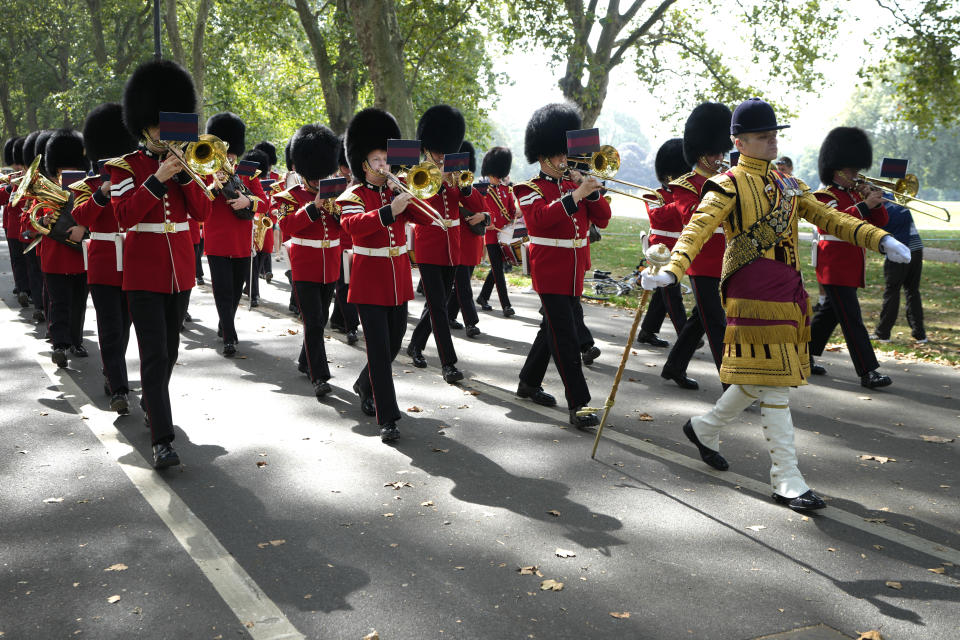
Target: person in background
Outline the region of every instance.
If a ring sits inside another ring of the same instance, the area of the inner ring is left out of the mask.
[[[885,286],[880,314],[880,320],[874,333],[870,335],[870,339],[886,342],[890,339],[891,330],[896,321],[899,312],[900,290],[904,290],[906,301],[906,317],[915,341],[922,344],[928,341],[924,326],[924,317],[921,296],[919,288],[922,273],[923,255],[923,244],[909,209],[892,201],[892,194],[887,193],[885,207],[889,216],[889,222],[882,228],[907,246],[911,253],[910,263],[902,264],[885,259],[883,267]]]
[[[787,156],[782,156],[776,160],[774,164],[775,164],[779,172],[787,176],[793,176],[793,162],[791,158]]]

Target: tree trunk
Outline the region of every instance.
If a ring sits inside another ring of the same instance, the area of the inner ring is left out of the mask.
[[[197,10],[196,20],[193,31],[192,72],[198,100],[197,112],[202,119],[204,116],[204,90],[205,68],[204,48],[205,30],[213,0],[200,0]]]
[[[170,47],[170,50],[173,60],[182,66],[186,67],[186,60],[183,46],[180,35],[177,13],[176,0],[165,0],[164,24],[166,28]]]
[[[2,112],[3,119],[5,126],[5,137],[11,138],[17,135],[17,131],[18,119],[14,116],[10,102],[9,87],[8,81],[5,77],[0,80],[0,112]]]
[[[364,64],[369,73],[374,88],[375,106],[387,110],[395,116],[404,135],[411,137],[416,133],[416,119],[411,96],[406,83],[402,43],[394,3],[381,0],[347,0]]]
[[[90,15],[91,28],[94,44],[94,57],[99,68],[103,69],[107,66],[108,62],[102,18],[102,7],[101,0],[86,0]]]

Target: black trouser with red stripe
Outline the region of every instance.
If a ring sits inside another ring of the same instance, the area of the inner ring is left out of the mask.
[[[324,330],[328,321],[330,304],[334,294],[335,282],[323,283],[304,281],[294,281],[294,291],[296,300],[304,326],[304,336],[298,363],[301,370],[306,368],[312,382],[325,382],[331,378],[324,345]]]
[[[336,283],[335,297],[331,314],[330,323],[336,327],[341,327],[347,332],[356,330],[359,325],[360,319],[358,314],[357,305],[347,302],[347,298],[349,291],[349,284],[345,282],[343,269],[341,269],[339,278]]]
[[[681,289],[679,283],[660,288],[653,291],[646,311],[640,326],[642,331],[652,334],[657,334],[661,329],[664,318],[668,313],[678,337],[686,321],[686,312],[683,304]]]
[[[395,422],[402,417],[397,401],[392,372],[392,362],[400,351],[407,324],[407,302],[401,305],[389,306],[362,304],[356,304],[366,343],[367,364],[361,372],[357,381],[364,394],[372,393],[376,409],[377,419],[379,425]]]
[[[67,274],[48,273],[44,274],[49,294],[48,328],[55,349],[81,345],[86,308],[87,292],[87,273]]]
[[[23,253],[29,285],[32,302],[36,310],[44,310],[44,281],[39,259],[36,252],[36,247],[33,250]]]
[[[468,326],[476,326],[479,320],[472,293],[472,276],[475,266],[457,265],[455,271],[454,290],[448,301],[447,310],[449,320],[455,320],[459,312],[462,312],[464,324]]]
[[[8,236],[7,241],[14,280],[14,286],[19,291],[26,292],[30,291],[30,284],[27,270],[27,266],[23,251],[26,245],[22,243],[16,238]]]
[[[249,276],[250,263],[251,257],[239,258],[234,258],[207,255],[215,304],[219,318],[224,343],[238,343],[238,338],[235,327],[235,318],[237,309],[242,296],[243,285]]]
[[[827,295],[825,301],[814,315],[811,324],[811,339],[809,347],[812,355],[820,356],[839,322],[851,357],[858,376],[862,376],[879,367],[874,350],[863,322],[856,287],[829,285],[823,285]]]
[[[442,365],[454,365],[457,361],[457,357],[452,341],[447,313],[447,304],[452,291],[456,267],[426,264],[418,264],[426,302],[421,317],[413,332],[410,345],[423,351],[432,330]]]
[[[721,367],[726,319],[720,296],[719,287],[720,278],[707,276],[690,276],[691,286],[695,301],[696,307],[686,320],[678,335],[677,340],[671,349],[663,368],[664,371],[679,374],[684,374],[700,340],[705,334],[718,371]]]
[[[540,294],[542,319],[538,332],[519,375],[520,380],[535,388],[541,386],[551,354],[564,385],[568,408],[573,409],[586,405],[590,399],[590,394],[583,374],[577,323],[578,314],[582,319],[582,310],[579,297],[554,294]]]
[[[179,343],[179,332],[189,302],[190,294],[188,290],[177,293],[161,293],[146,291],[126,291],[129,309],[137,337],[141,363],[140,368],[142,397],[150,423],[152,445],[174,440],[171,402],[169,392],[169,381],[178,357]]]
[[[126,293],[118,286],[95,284],[90,284],[89,289],[95,307],[101,358],[107,385],[112,393],[129,393],[128,377],[125,356],[128,345],[131,320]]]
[[[511,307],[505,276],[505,266],[501,246],[499,243],[485,245],[490,263],[490,269],[479,294],[478,299],[487,302],[495,285],[502,309]]]
[[[204,273],[201,258],[203,254],[204,240],[201,236],[199,243],[192,245],[194,246],[195,260],[195,274],[197,278],[203,277]]]

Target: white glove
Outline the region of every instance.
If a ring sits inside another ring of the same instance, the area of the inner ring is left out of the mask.
[[[644,269],[641,273],[641,285],[644,290],[653,290],[660,287],[670,286],[676,282],[675,276],[670,272],[666,271],[654,274],[648,269]]]
[[[897,240],[893,237],[888,235],[881,240],[880,246],[886,258],[895,263],[907,263],[911,262],[911,251],[902,243]]]

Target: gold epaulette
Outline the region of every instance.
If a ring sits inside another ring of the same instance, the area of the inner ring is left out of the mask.
[[[93,191],[86,181],[91,178],[86,178],[70,184],[67,188],[80,194],[85,195],[89,197],[93,194]]]
[[[354,191],[362,185],[356,184],[350,186],[336,198],[335,202],[342,206],[342,203],[354,203],[364,205],[362,198]]]
[[[736,186],[734,178],[724,173],[720,173],[708,179],[704,185],[704,191],[711,190],[720,191],[732,196],[736,194]]]
[[[693,183],[689,181],[689,177],[690,177],[696,174],[693,172],[689,172],[669,183],[669,186],[681,188],[691,192],[698,196],[700,195],[700,191]]]
[[[544,196],[542,189],[532,180],[528,181],[522,182],[516,185],[516,187],[520,187],[524,186],[529,188],[535,192],[542,197]]]
[[[271,184],[269,188],[271,197],[281,192],[284,191],[284,184],[278,181],[272,184]]]
[[[826,195],[831,197],[832,198],[836,199],[836,196],[828,189],[830,188],[822,188],[815,191],[814,190],[814,195]]]
[[[118,168],[134,175],[134,171],[132,167],[126,159],[128,157],[138,153],[136,151],[117,158],[112,159],[106,162],[106,166]]]

